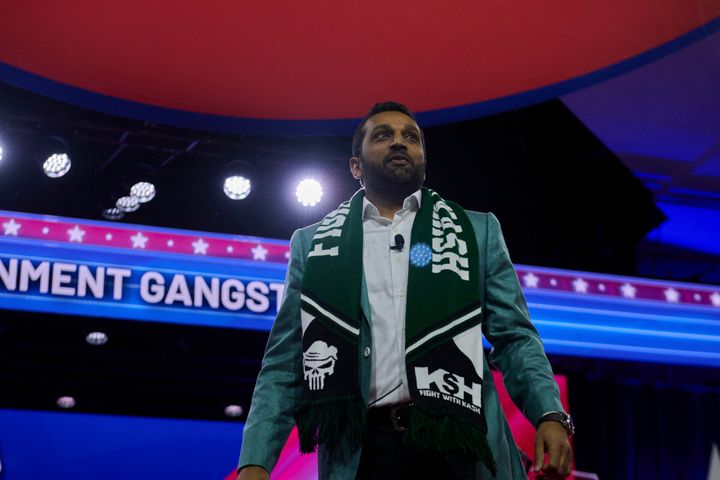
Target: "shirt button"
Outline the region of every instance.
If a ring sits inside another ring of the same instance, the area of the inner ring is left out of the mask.
[[[405,294],[405,292],[403,291],[399,291],[397,294],[398,296],[403,297]]]
[[[371,351],[370,347],[365,347],[363,353],[364,357],[366,358],[370,356]]]

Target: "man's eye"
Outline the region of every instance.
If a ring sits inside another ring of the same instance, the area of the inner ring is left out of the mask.
[[[375,134],[375,138],[379,138],[388,137],[389,135],[389,133],[385,131],[380,131]]]

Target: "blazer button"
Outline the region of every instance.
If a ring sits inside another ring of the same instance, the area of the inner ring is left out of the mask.
[[[365,347],[363,353],[364,357],[367,358],[370,356],[371,351],[370,347]]]

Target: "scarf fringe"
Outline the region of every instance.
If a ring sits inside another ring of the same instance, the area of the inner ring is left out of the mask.
[[[459,420],[455,417],[447,415],[441,416],[431,413],[416,404],[412,412],[410,428],[408,432],[408,442],[423,450],[429,450],[447,453],[457,453],[481,460],[492,474],[496,476],[496,465],[486,437],[487,429],[484,418],[481,426]]]
[[[298,430],[301,453],[311,453],[317,450],[318,443],[327,445],[331,448],[340,447],[344,442],[353,450],[361,447],[364,435],[366,420],[366,407],[361,397],[357,395],[334,396],[302,403],[294,415]]]

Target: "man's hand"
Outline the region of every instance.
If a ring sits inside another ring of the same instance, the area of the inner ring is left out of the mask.
[[[237,480],[269,480],[269,474],[264,468],[257,466],[250,465],[242,468],[238,474]]]
[[[553,421],[546,421],[541,423],[537,430],[535,440],[535,454],[534,471],[538,473],[542,471],[541,475],[544,480],[562,480],[571,473],[572,465],[572,451],[565,428],[560,423]],[[545,454],[548,453],[548,462],[544,465]]]

